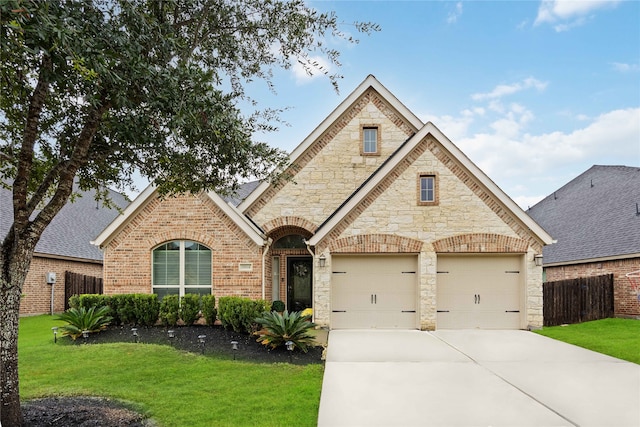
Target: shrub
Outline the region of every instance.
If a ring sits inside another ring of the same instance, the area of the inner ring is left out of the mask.
[[[179,318],[179,310],[180,306],[179,301],[179,296],[174,294],[174,295],[165,295],[160,303],[159,316],[162,323],[166,326],[176,326],[177,322]]]
[[[91,332],[99,332],[107,327],[112,318],[108,314],[110,309],[106,306],[100,307],[92,307],[88,309],[83,307],[77,308],[71,308],[57,317],[57,320],[67,321],[67,325],[61,327],[61,334],[70,336],[75,341],[85,330]]]
[[[275,311],[281,313],[285,310],[285,304],[283,301],[279,300],[276,300],[272,302],[271,307],[271,311]]]
[[[243,299],[241,311],[241,323],[244,331],[251,334],[257,331],[260,326],[258,322],[256,322],[256,318],[260,317],[264,313],[269,311],[270,305],[266,300],[259,300]]]
[[[217,315],[217,311],[215,305],[215,295],[203,295],[201,299],[202,313],[205,320],[208,325],[214,325]]]
[[[228,296],[219,298],[218,307],[218,316],[222,326],[226,329],[232,328],[235,332],[240,332],[242,329],[240,318],[241,302],[241,297],[234,297]]]
[[[70,308],[78,308],[83,307],[86,309],[93,307],[98,307],[109,306],[110,297],[106,295],[100,294],[82,294],[72,296],[69,300],[69,304]]]
[[[269,302],[262,300],[252,300],[248,298],[234,297],[220,297],[218,304],[218,317],[223,325],[227,330],[230,326],[235,332],[244,333],[250,333],[254,331],[258,325],[255,320],[257,317],[261,316],[264,312],[269,310]]]
[[[200,295],[196,294],[186,294],[181,298],[180,311],[180,318],[182,319],[186,326],[191,326],[197,321],[200,316],[200,307],[201,303],[200,299]]]
[[[262,329],[256,333],[259,337],[257,341],[272,348],[276,348],[284,344],[288,341],[292,341],[295,347],[299,348],[306,353],[309,346],[313,346],[314,336],[309,333],[311,329],[315,327],[314,323],[310,322],[310,316],[301,314],[300,312],[293,312],[289,313],[285,310],[282,315],[276,311],[266,312],[260,317],[255,319],[256,322],[262,325]]]
[[[135,294],[130,296],[133,301],[134,311],[134,323],[139,325],[148,326],[153,326],[158,321],[159,315],[159,308],[160,304],[157,295],[153,294]]]

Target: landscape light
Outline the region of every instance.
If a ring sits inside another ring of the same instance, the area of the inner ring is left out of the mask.
[[[88,337],[89,337],[89,333],[91,333],[87,330],[83,330],[82,333],[83,338],[84,338],[85,342],[85,344]]]
[[[202,354],[204,354],[205,343],[206,335],[198,335],[198,340],[200,344],[202,347],[201,352],[202,350]]]
[[[236,360],[236,352],[238,349],[238,341],[231,341],[231,344],[233,352],[233,359]]]
[[[50,329],[52,329],[54,336],[54,343],[57,343],[57,335],[58,327],[53,327]]]
[[[136,328],[131,328],[132,334],[136,343],[138,343],[138,329]]]
[[[174,338],[175,336],[175,331],[173,330],[169,330],[167,331],[168,333],[168,337],[170,338]]]
[[[289,353],[289,362],[292,363],[292,355],[294,348],[294,342],[292,341],[287,341],[285,344],[287,349]]]

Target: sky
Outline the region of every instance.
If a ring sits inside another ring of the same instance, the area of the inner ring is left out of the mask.
[[[274,79],[276,94],[271,93],[263,82],[252,83],[248,91],[263,107],[288,108],[281,116],[289,125],[272,134],[255,137],[290,152],[371,73],[423,122],[431,121],[506,193],[524,209],[533,205],[594,165],[640,166],[640,1],[596,1],[555,0],[551,1],[310,1],[309,5],[321,11],[336,11],[343,31],[360,39],[359,44],[349,44],[342,40],[331,39],[326,42],[341,51],[341,67],[329,66],[329,72],[342,74],[338,95],[324,75],[307,76],[300,68],[276,71]],[[356,33],[353,21],[373,21],[382,29],[369,36]]]

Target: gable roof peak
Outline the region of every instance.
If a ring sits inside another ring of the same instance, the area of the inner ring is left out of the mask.
[[[363,95],[370,89],[375,90],[379,96],[385,100],[393,109],[417,131],[423,127],[424,123],[401,102],[371,73],[315,128],[290,154],[290,158],[287,167],[295,163],[311,146],[322,135]],[[237,206],[243,213],[256,201],[259,199],[270,186],[269,182],[263,181],[253,192]]]

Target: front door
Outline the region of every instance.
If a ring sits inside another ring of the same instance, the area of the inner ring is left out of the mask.
[[[312,257],[287,257],[287,307],[289,311],[301,311],[312,306]]]

